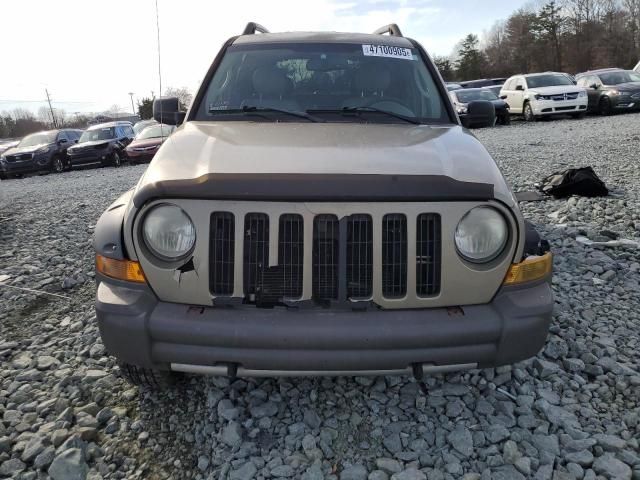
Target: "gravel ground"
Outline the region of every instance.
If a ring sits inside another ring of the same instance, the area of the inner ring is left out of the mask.
[[[428,378],[429,396],[422,396],[412,378],[346,378],[235,380],[194,377],[170,393],[146,393],[125,384],[100,342],[93,307],[92,228],[101,212],[118,194],[134,185],[145,166],[80,171],[0,182],[0,280],[9,276],[4,285],[43,290],[66,297],[40,296],[5,286],[0,288],[0,478],[107,479],[264,479],[269,478],[406,480],[415,479],[640,479],[640,284],[640,249],[631,245],[613,246],[585,245],[581,236],[596,241],[623,239],[640,241],[640,115],[515,124],[476,132],[517,190],[531,189],[534,182],[553,171],[570,166],[592,165],[615,193],[607,199],[576,199],[523,204],[524,214],[541,228],[554,249],[556,310],[547,346],[536,358],[511,366]]]

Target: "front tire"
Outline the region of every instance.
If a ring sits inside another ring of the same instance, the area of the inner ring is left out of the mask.
[[[8,180],[8,175],[4,173],[0,173],[0,180]]]
[[[121,166],[122,164],[122,159],[120,154],[118,151],[114,151],[112,154],[111,162],[113,167],[117,168]]]
[[[529,102],[528,102],[524,104],[523,109],[523,114],[525,121],[530,122],[535,122],[537,119]]]
[[[120,370],[120,375],[129,383],[146,390],[165,390],[170,388],[175,385],[179,377],[175,372],[157,370],[145,368],[122,362],[118,362]]]
[[[599,105],[599,110],[600,114],[604,116],[608,116],[612,114],[612,106],[611,101],[608,97],[604,97],[600,100]]]
[[[53,173],[59,173],[63,172],[65,168],[62,160],[58,155],[54,156],[51,162],[50,171]]]
[[[500,118],[500,124],[506,126],[511,124],[511,120],[509,112]]]

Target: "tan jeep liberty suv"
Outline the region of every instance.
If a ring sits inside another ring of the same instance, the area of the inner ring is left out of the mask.
[[[227,41],[208,72],[188,112],[178,112],[177,98],[156,99],[153,116],[161,123],[181,125],[161,147],[137,185],[109,207],[96,225],[97,317],[104,346],[119,360],[123,374],[132,382],[151,386],[162,384],[176,372],[234,376],[412,374],[418,378],[430,373],[507,364],[534,356],[545,342],[552,312],[551,255],[531,225],[524,221],[515,199],[491,156],[474,136],[460,126],[439,73],[423,48],[392,24],[371,34],[333,33],[272,33],[251,22],[242,34]],[[469,104],[469,113],[492,124],[496,116],[489,101]]]

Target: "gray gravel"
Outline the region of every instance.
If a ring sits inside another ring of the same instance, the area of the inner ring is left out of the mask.
[[[0,278],[9,286],[37,289],[70,297],[66,299],[0,287],[0,478],[41,479],[265,479],[269,478],[402,480],[415,479],[640,479],[640,259],[640,250],[632,245],[608,247],[581,244],[582,236],[597,241],[624,239],[640,241],[640,114],[544,122],[476,131],[516,189],[528,189],[544,175],[569,166],[591,165],[613,190],[614,196],[604,199],[574,199],[523,204],[523,211],[547,236],[555,253],[556,313],[547,345],[536,358],[511,366],[428,378],[429,396],[422,396],[413,380],[405,378],[346,378],[235,380],[192,377],[179,389],[163,394],[140,392],[124,383],[100,342],[93,309],[93,258],[90,244],[93,226],[101,212],[118,194],[134,185],[145,166],[78,171],[0,182]]]

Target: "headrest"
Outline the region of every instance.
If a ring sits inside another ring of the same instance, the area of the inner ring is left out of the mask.
[[[365,65],[356,71],[354,81],[355,88],[359,91],[379,91],[387,89],[391,81],[390,71],[385,67],[373,64]]]
[[[289,92],[292,88],[292,82],[286,75],[286,74],[276,67],[259,67],[253,73],[252,78],[254,90],[259,94],[271,96],[279,96]]]

